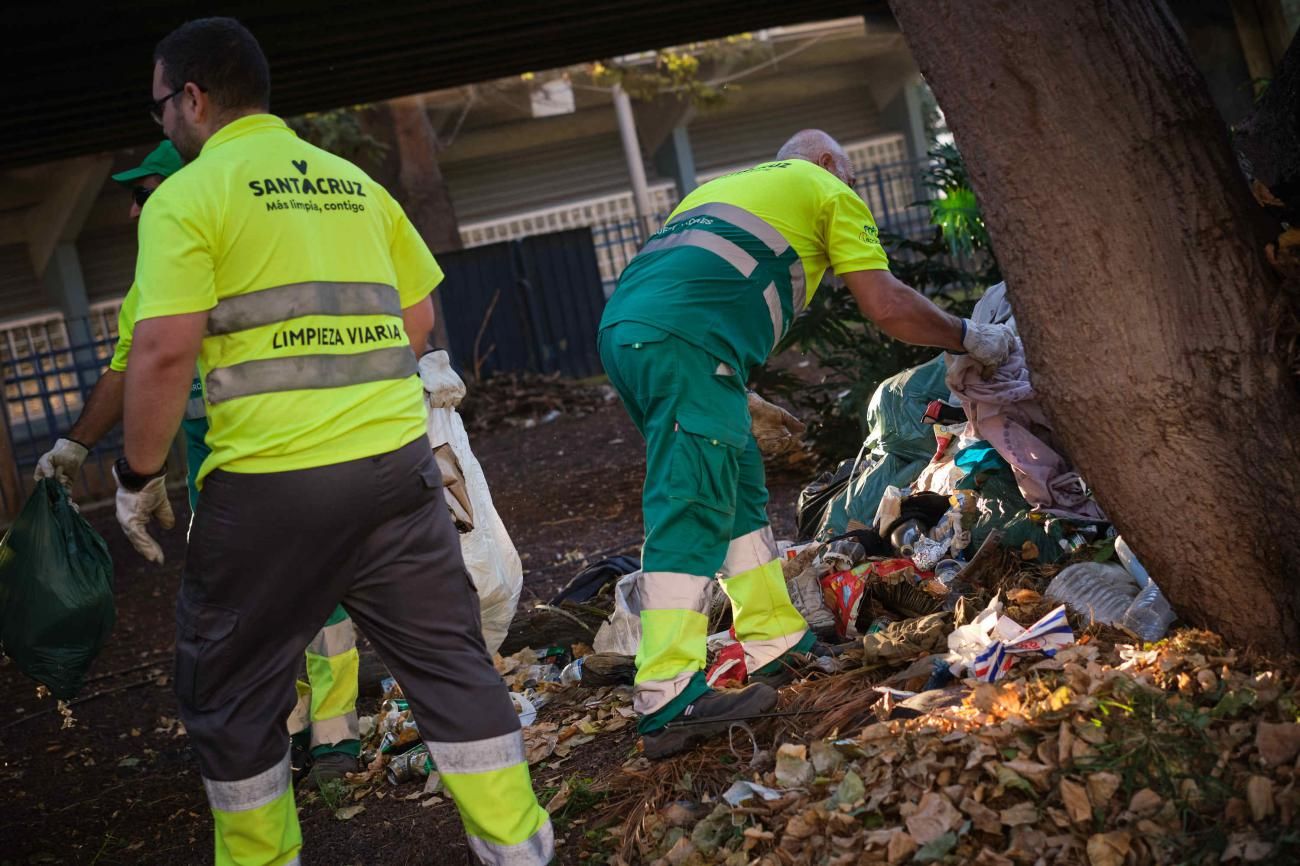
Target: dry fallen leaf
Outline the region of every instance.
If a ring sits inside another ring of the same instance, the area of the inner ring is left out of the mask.
[[[1003,825],[1014,826],[1036,823],[1038,819],[1038,812],[1036,806],[1029,802],[1022,802],[1000,811],[1000,820]]]
[[[910,836],[920,845],[925,845],[957,827],[961,820],[961,814],[942,793],[927,792],[922,798],[915,812],[906,819],[905,823]]]
[[[1059,789],[1061,797],[1071,821],[1078,823],[1084,823],[1092,818],[1092,809],[1087,791],[1084,785],[1069,779],[1062,779],[1059,784]]]
[[[334,815],[337,820],[344,821],[348,820],[365,811],[366,805],[357,803],[335,810]]]
[[[1013,861],[1009,858],[995,852],[988,848],[983,848],[973,862],[974,866],[1013,866]]]
[[[967,796],[960,804],[960,808],[971,820],[975,828],[982,832],[1001,835],[1002,829],[998,813]]]
[[[1164,803],[1164,799],[1150,788],[1143,788],[1132,795],[1127,809],[1137,815],[1149,815],[1159,810]]]
[[[887,848],[887,860],[890,866],[896,866],[912,856],[918,848],[916,841],[905,831],[899,830],[890,838]]]
[[[1117,774],[1106,772],[1099,772],[1087,776],[1087,787],[1090,799],[1094,808],[1106,809],[1120,785],[1122,780]]]
[[[1255,743],[1261,759],[1266,766],[1277,766],[1290,763],[1300,751],[1300,723],[1286,723],[1278,724],[1262,722],[1258,725]]]
[[[1247,797],[1252,819],[1257,823],[1262,821],[1274,814],[1273,781],[1265,776],[1254,775],[1248,780],[1246,788]]]
[[[1046,791],[1050,786],[1050,777],[1053,769],[1048,765],[1030,761],[1018,760],[1007,761],[1004,765],[1029,781],[1033,786],[1041,791]]]
[[[1129,834],[1123,831],[1095,834],[1089,837],[1086,848],[1089,861],[1092,866],[1122,866],[1131,846]]]

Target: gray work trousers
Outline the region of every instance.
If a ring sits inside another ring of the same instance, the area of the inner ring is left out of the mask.
[[[406,693],[423,738],[449,742],[474,741],[518,731],[520,724],[504,683],[495,670],[482,638],[477,595],[463,562],[458,535],[449,517],[438,468],[424,437],[393,452],[320,468],[269,474],[245,474],[216,470],[206,477],[192,529],[177,610],[178,629],[175,686],[183,719],[207,780],[244,780],[284,760],[289,744],[284,720],[295,703],[294,679],[305,647],[340,602],[369,638]]]

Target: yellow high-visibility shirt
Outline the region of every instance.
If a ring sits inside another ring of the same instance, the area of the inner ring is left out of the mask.
[[[829,172],[808,160],[791,159],[768,162],[714,179],[690,192],[670,215],[668,221],[705,203],[722,202],[743,208],[780,232],[798,254],[805,273],[805,301],[811,300],[828,267],[837,275],[864,270],[888,270],[888,258],[879,240],[873,214],[857,192]]]
[[[135,321],[208,310],[210,317],[198,360],[211,427],[206,440],[212,451],[201,470],[198,481],[215,469],[258,474],[318,467],[393,451],[425,435],[425,408],[414,355],[403,327],[402,310],[424,300],[444,276],[429,250],[394,199],[354,164],[300,140],[278,117],[253,114],[226,125],[207,141],[198,157],[160,186],[141,213],[135,288],[139,295]]]

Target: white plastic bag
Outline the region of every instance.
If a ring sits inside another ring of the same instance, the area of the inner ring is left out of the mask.
[[[642,572],[638,570],[621,577],[615,585],[615,603],[613,613],[600,627],[593,640],[593,649],[599,653],[614,653],[632,656],[636,654],[641,634],[639,588],[639,582]]]
[[[465,486],[472,509],[473,530],[460,535],[463,558],[479,597],[484,639],[489,653],[495,653],[503,642],[518,605],[522,584],[522,564],[508,533],[493,504],[484,473],[473,453],[462,421],[455,409],[466,392],[464,384],[451,367],[446,351],[428,353],[420,359],[419,370],[429,408],[427,435],[432,448],[449,444],[464,474]]]

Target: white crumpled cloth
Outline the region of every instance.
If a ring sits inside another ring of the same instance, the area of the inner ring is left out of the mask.
[[[1021,343],[1018,336],[1007,359],[987,380],[981,365],[966,355],[949,355],[946,383],[967,413],[970,436],[989,442],[1011,466],[1020,489],[1026,500],[1035,508],[1065,517],[1088,521],[1105,519],[1101,510],[1088,494],[1084,481],[1063,456],[1054,449],[1052,427],[1036,398]],[[995,320],[1005,316],[1014,325],[1005,296],[1005,284],[999,284],[988,290],[972,318]],[[986,303],[994,292],[994,302]]]

